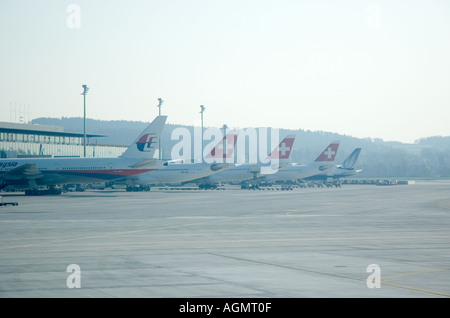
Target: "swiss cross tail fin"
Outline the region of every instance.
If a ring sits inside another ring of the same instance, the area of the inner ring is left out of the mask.
[[[211,159],[227,158],[231,158],[236,144],[238,135],[236,134],[227,134],[226,136],[222,138],[218,144],[214,147],[206,157],[206,158]],[[225,153],[224,151],[225,148]]]
[[[338,141],[334,141],[329,145],[328,145],[322,153],[316,158],[315,162],[324,162],[329,163],[334,162],[339,146],[340,142]]]
[[[289,159],[290,154],[295,140],[295,135],[287,135],[280,143],[271,153],[267,158],[268,159]]]

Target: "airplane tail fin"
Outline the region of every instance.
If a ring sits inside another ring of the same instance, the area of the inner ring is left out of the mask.
[[[326,163],[330,164],[334,162],[339,146],[340,142],[338,141],[334,141],[329,145],[328,145],[322,153],[316,158],[315,162],[322,163]]]
[[[137,138],[127,149],[121,156],[123,158],[151,159],[154,157],[155,152],[159,147],[159,140],[161,136],[162,132],[167,116],[157,116]]]
[[[353,168],[358,158],[361,151],[361,148],[356,148],[344,161],[342,164],[342,167],[346,169],[350,169]]]
[[[227,158],[225,159],[231,158],[236,144],[238,135],[236,134],[227,134],[227,135],[223,137],[220,141],[210,152],[206,157],[206,158],[211,159],[220,159]],[[225,148],[225,153],[224,151]]]
[[[295,135],[287,135],[280,143],[270,154],[267,158],[268,159],[274,159],[285,160],[289,159],[290,154],[295,140]]]

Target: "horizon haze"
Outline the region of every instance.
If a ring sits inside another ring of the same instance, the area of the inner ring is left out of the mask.
[[[0,121],[28,121],[41,117],[83,117],[82,84],[91,88],[86,97],[86,116],[93,119],[110,120],[151,121],[158,113],[158,98],[163,98],[162,112],[171,123],[200,126],[200,105],[205,105],[204,126],[220,127],[224,124],[231,128],[264,127],[334,132],[360,138],[373,138],[410,143],[421,138],[450,135],[448,120],[450,116],[450,27],[450,3],[444,0],[414,1],[302,1],[284,0],[275,2],[266,0],[194,1],[169,0],[165,1],[68,1],[50,0],[45,2],[4,0],[0,4],[0,37],[3,41],[0,53]]]

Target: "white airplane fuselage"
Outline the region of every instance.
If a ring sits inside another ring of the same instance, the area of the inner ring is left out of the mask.
[[[132,176],[151,171],[158,168],[156,164],[156,159],[152,164],[148,163],[138,167],[137,166],[145,160],[138,159],[115,157],[110,158],[28,158],[0,159],[0,179],[8,172],[23,165],[34,165],[36,169],[34,172],[37,178],[31,177],[31,180],[35,180],[37,185],[44,185],[79,184],[109,181]],[[14,177],[8,176],[8,184],[18,189],[25,189],[30,188],[29,182],[20,178],[14,181]]]
[[[149,185],[162,184],[181,183],[213,175],[222,169],[226,168],[228,164],[191,163],[178,163],[174,164],[169,164],[160,169],[141,174],[135,177],[128,178],[127,182],[137,185]]]
[[[259,166],[256,164],[241,164],[227,169],[219,172],[208,177],[207,181],[211,183],[228,182],[239,182],[248,180],[252,180],[259,171]]]
[[[17,189],[23,190],[34,189],[41,185],[50,186],[69,184],[81,184],[96,183],[115,180],[133,176],[154,170],[162,167],[162,162],[153,158],[159,143],[159,139],[165,123],[167,116],[157,116],[138,136],[135,141],[129,146],[121,156],[117,157],[83,158],[85,157],[55,158],[22,158],[0,159],[0,188],[11,186]]]
[[[335,179],[338,179],[347,177],[352,176],[362,171],[363,170],[357,170],[353,168],[334,167],[333,174],[332,172],[329,176],[327,173],[323,173],[308,177],[306,180],[322,180],[322,181],[326,180],[331,177]]]
[[[315,175],[332,168],[332,166],[315,164],[304,165],[290,164],[285,167],[280,169],[274,173],[269,174],[265,174],[261,176],[261,180],[266,181],[274,182],[275,181],[290,181],[302,179]]]

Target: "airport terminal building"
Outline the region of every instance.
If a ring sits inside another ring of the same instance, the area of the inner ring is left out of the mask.
[[[63,127],[31,124],[4,122],[0,122],[0,158],[50,157],[84,157],[84,133],[79,133],[65,132]],[[93,137],[99,138],[107,136],[96,134],[86,134],[86,157],[115,157],[119,156],[126,150],[127,146],[122,146],[99,144],[93,144],[88,141]]]

